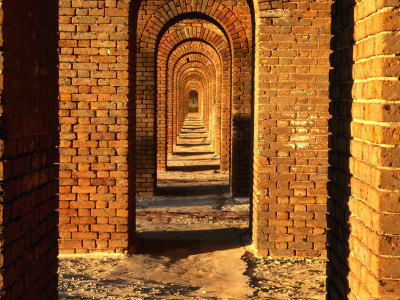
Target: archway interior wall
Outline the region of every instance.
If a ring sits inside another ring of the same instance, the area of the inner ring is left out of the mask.
[[[85,252],[117,248],[123,252],[128,220],[124,214],[127,206],[127,187],[124,183],[127,176],[127,142],[126,138],[128,81],[127,76],[128,62],[127,42],[128,2],[92,2],[85,4],[66,1],[60,11],[61,79],[61,101],[62,141],[62,167],[66,169],[60,173],[62,229],[63,252]],[[256,175],[258,189],[255,198],[265,203],[270,195],[276,202],[274,217],[279,211],[278,207],[289,196],[275,194],[281,187],[293,181],[303,182],[305,177],[315,180],[317,184],[312,188],[291,186],[289,190],[298,201],[315,201],[311,204],[300,203],[298,209],[312,209],[306,205],[316,204],[315,209],[320,209],[325,196],[314,193],[324,193],[324,164],[316,167],[312,163],[324,161],[324,149],[320,151],[313,149],[325,136],[327,103],[318,102],[326,97],[327,86],[323,78],[327,76],[326,57],[300,57],[311,51],[303,47],[315,46],[314,55],[324,53],[327,41],[319,41],[328,33],[315,31],[316,26],[310,26],[311,18],[306,11],[309,4],[287,3],[285,7],[274,1],[274,7],[263,4],[263,40],[267,38],[270,29],[286,33],[293,25],[299,40],[309,38],[312,42],[297,43],[298,50],[286,49],[295,42],[286,40],[288,35],[273,35],[274,41],[265,41],[258,54],[262,58],[260,70],[263,79],[259,84],[261,90],[260,95],[264,97],[276,92],[271,105],[263,110],[265,120],[260,123],[259,129],[267,128],[272,121],[264,112],[276,112],[274,116],[276,120],[274,133],[279,139],[290,136],[286,124],[291,124],[291,130],[321,131],[309,148],[313,151],[294,151],[307,157],[295,157],[294,168],[285,163],[287,151],[281,151],[272,158],[275,167],[283,160],[285,173],[280,179],[274,178],[275,188],[266,198],[266,176],[264,169],[271,163],[266,162],[268,151],[276,151],[279,144],[265,144],[270,137],[260,131],[261,140],[254,140],[258,143],[255,163],[260,166]],[[135,108],[138,127],[136,135],[137,143],[148,141],[148,146],[142,145],[137,155],[138,168],[147,176],[136,180],[146,194],[154,188],[153,172],[155,151],[149,135],[154,124],[154,115],[150,112],[155,109],[153,99],[154,66],[142,65],[136,72],[143,80],[136,87],[141,91],[142,103]],[[323,212],[282,210],[287,217],[280,224],[288,224],[277,230],[288,230],[291,226],[305,228],[296,230],[309,230],[314,227],[322,231],[325,226],[312,224],[323,223]],[[158,8],[146,1],[139,13],[138,24],[140,40],[141,31]],[[236,92],[233,97],[239,101],[233,108],[239,115],[237,121],[241,122],[241,113],[249,113],[249,105],[239,105],[247,98]],[[243,65],[243,72],[250,74],[248,59],[242,48],[236,48],[235,62]],[[307,87],[307,82],[300,78],[296,88],[291,88],[295,81],[305,73],[309,77],[308,67],[318,79],[311,84],[320,86]],[[324,2],[320,2],[319,18],[327,24],[319,27],[328,30],[329,24]],[[260,225],[260,241],[264,243],[268,234],[264,226]],[[141,53],[137,59],[147,63],[152,60],[148,53]],[[251,27],[249,18],[240,20],[247,33]],[[315,118],[311,127],[301,125],[310,115]],[[235,35],[237,45],[244,45],[246,38]],[[306,247],[310,245],[292,240],[293,246]],[[302,101],[315,101],[315,107],[303,105]],[[289,242],[277,241],[277,251]],[[236,5],[233,9],[238,14],[246,8]],[[311,100],[305,95],[310,89],[314,96]],[[241,83],[235,74],[234,84],[239,87]],[[275,89],[270,89],[271,79],[276,81]],[[295,225],[290,213],[299,217]],[[92,160],[94,155],[95,162],[77,162],[84,159]],[[298,146],[309,141],[292,141]],[[312,31],[305,36],[301,33],[308,28]],[[251,86],[247,86],[240,92],[246,94]],[[321,110],[321,115],[313,111],[309,113],[307,109]],[[115,168],[115,170],[98,170],[94,168]],[[118,128],[119,134],[107,132]],[[246,165],[246,171],[251,170],[249,161]],[[98,154],[86,156],[84,151]],[[298,16],[303,16],[298,23],[294,23]],[[97,62],[101,58],[111,62]],[[298,253],[312,253],[304,249]],[[108,76],[111,78],[99,78],[95,76]],[[111,162],[98,163],[100,159]],[[112,247],[108,241],[115,239]],[[313,241],[313,247],[321,241]],[[289,103],[295,99],[296,106]],[[92,32],[86,33],[89,25]],[[266,249],[258,244],[257,249]],[[74,157],[79,153],[83,158]],[[156,29],[158,24],[150,24]],[[140,120],[148,120],[145,125]],[[116,126],[107,122],[117,122]],[[77,12],[85,14],[78,17]],[[231,112],[222,110],[222,114]],[[282,141],[282,147],[288,146]],[[317,58],[317,65],[312,64]],[[290,56],[299,54],[298,58]],[[309,167],[314,169],[305,171]]]
[[[190,113],[190,103],[188,102],[190,99],[190,95],[191,91],[195,90],[196,91],[198,96],[197,99],[198,106],[197,107],[197,113],[201,113],[201,111],[203,111],[205,98],[204,93],[206,89],[202,87],[202,85],[192,79],[185,84],[184,92],[185,90],[185,105],[188,105],[188,113]]]
[[[184,89],[189,91],[188,97],[191,98],[190,94],[193,90],[196,94],[197,92],[197,113],[201,114],[202,109],[204,100],[202,99],[204,98],[203,95],[204,90],[205,90],[200,81],[194,78],[192,78],[185,84],[186,88]]]
[[[198,87],[198,92],[199,110],[200,116],[204,115],[206,113],[205,109],[209,105],[205,103],[207,98],[210,91],[208,86],[203,84],[201,80],[195,76],[185,76],[183,79],[182,86],[179,87],[180,91],[184,91],[183,98],[184,96],[183,102],[183,106],[187,106],[189,103],[187,102],[189,98],[189,93],[191,88],[193,89],[194,86]],[[182,115],[183,118],[185,118],[185,115]]]
[[[230,63],[221,59],[219,52],[212,46],[204,42],[197,40],[189,40],[183,42],[169,55],[167,72],[168,74],[167,79],[168,77],[167,87],[168,91],[167,96],[169,108],[166,109],[171,112],[168,122],[174,125],[170,127],[174,127],[176,122],[176,115],[174,111],[176,108],[173,88],[176,84],[173,81],[173,75],[179,61],[180,60],[188,59],[188,54],[201,54],[206,56],[212,63],[216,71],[216,79],[212,81],[214,93],[214,97],[213,107],[214,115],[212,118],[213,124],[211,125],[215,134],[213,142],[217,156],[221,153],[220,145],[221,147],[221,98],[224,88],[230,90],[225,86],[223,84],[223,66],[226,66]],[[174,128],[171,128],[168,134],[168,153],[172,153],[172,146],[176,141],[176,132]],[[199,113],[202,113],[200,109]]]
[[[213,63],[216,69],[216,79],[213,83],[217,99],[215,104],[217,112],[215,118],[215,125],[214,129],[217,133],[215,140],[216,150],[217,154],[221,153],[220,147],[221,141],[220,142],[221,136],[221,95],[226,95],[226,90],[229,90],[227,83],[222,80],[224,75],[230,77],[227,73],[229,62],[229,58],[226,57],[226,52],[223,50],[230,46],[220,47],[216,48],[205,42],[199,39],[197,40],[187,39],[189,40],[182,40],[179,45],[168,57],[168,83],[167,81],[168,89],[168,100],[173,102],[172,110],[175,110],[176,96],[175,91],[177,86],[177,82],[173,80],[173,75],[175,72],[177,61],[183,59],[186,53],[195,53],[199,54],[201,53],[207,56]],[[177,132],[176,127],[176,116],[175,113],[172,117],[174,125],[172,132],[172,137],[169,137],[168,143],[172,144],[176,143],[176,136]],[[209,32],[217,38],[214,32]],[[212,37],[211,40],[216,41]],[[210,36],[208,33],[206,36]],[[224,150],[228,151],[229,149]]]
[[[196,47],[191,46],[191,42],[189,42],[191,47],[186,47],[186,51],[182,53],[179,53],[180,47],[178,47],[177,51],[171,56],[168,63],[169,69],[168,75],[169,73],[168,79],[172,81],[172,75],[173,71],[178,65],[180,60],[190,60],[190,56],[193,54],[199,54],[203,52],[194,52]],[[167,96],[169,108],[166,110],[170,110],[171,112],[169,115],[168,123],[173,123],[177,121],[174,119],[173,108],[173,104],[174,100],[172,91],[171,91],[173,84],[172,82],[167,82],[169,92]],[[168,140],[167,140],[169,152],[171,147],[173,143],[173,136],[174,132],[171,128],[167,135],[168,135]],[[209,57],[211,56],[211,53],[207,52],[203,43],[197,43],[197,45],[202,45],[205,48],[200,48],[199,50],[203,50],[205,55]],[[218,67],[220,68],[216,72],[216,77],[221,71],[219,63]],[[214,87],[215,94],[218,90]],[[187,46],[185,43],[181,46]],[[208,58],[212,63],[212,59]],[[216,67],[214,64],[214,68]]]
[[[329,261],[328,270],[328,291],[330,299],[357,299],[361,298],[382,299],[398,298],[400,294],[400,197],[399,126],[400,60],[398,53],[400,22],[400,1],[391,2],[366,0],[354,2],[337,1],[333,7],[332,23],[333,33],[332,45],[333,49],[332,59],[331,94],[332,129],[330,184],[328,252]]]
[[[181,84],[180,78],[174,74],[181,71],[179,69],[187,68],[194,62],[198,62],[201,67],[204,71],[208,73],[209,85],[210,93],[207,98],[207,105],[211,108],[214,104],[216,98],[220,95],[221,91],[220,87],[217,88],[217,81],[220,82],[221,70],[221,63],[215,62],[212,58],[216,59],[216,57],[212,57],[212,53],[207,53],[206,51],[203,53],[189,53],[181,57],[176,63],[174,67],[172,72],[174,76],[172,80],[177,80],[177,84]],[[202,114],[203,120],[206,124],[206,127],[209,128],[208,120],[210,120],[209,114]],[[213,130],[218,130],[221,128],[217,127]],[[187,62],[184,62],[186,58]]]
[[[0,44],[1,48],[0,85],[1,110],[0,117],[1,128],[0,149],[0,230],[1,234],[0,245],[0,299],[57,299],[58,213],[58,149],[58,74],[57,70],[58,60],[57,46],[58,38],[57,27],[58,1],[31,1],[27,0],[17,1],[0,1]]]
[[[191,87],[188,88],[190,89],[188,101],[189,101],[189,113],[198,113],[199,111],[199,92]]]
[[[211,58],[200,52],[183,52],[181,56],[175,52],[181,49],[181,47],[177,47],[169,56],[168,54],[169,60],[160,65],[163,57],[159,53],[158,58],[159,65],[157,67],[159,71],[157,75],[159,89],[158,90],[157,101],[158,105],[157,110],[157,169],[164,169],[166,166],[166,155],[172,153],[172,137],[173,133],[171,125],[177,121],[173,119],[174,113],[173,99],[170,93],[168,98],[167,89],[166,91],[167,85],[166,79],[169,78],[172,82],[168,84],[170,89],[176,79],[179,83],[179,78],[174,74],[184,68],[188,68],[193,62],[197,61],[200,67],[210,74],[206,78],[211,78],[210,85],[211,90],[210,99],[215,99],[216,88],[215,86],[217,71],[215,64]],[[192,48],[185,47],[186,51]],[[164,67],[168,65],[169,69]],[[220,69],[218,73],[222,73]],[[171,65],[169,61],[173,62]],[[186,44],[182,44],[184,47]],[[176,99],[181,101],[182,99]]]
[[[184,81],[187,82],[183,84],[189,88],[195,89],[198,91],[199,97],[199,112],[201,116],[203,114],[204,100],[203,102],[204,96],[206,92],[206,88],[201,77],[200,77],[196,74],[192,74],[192,76],[186,80]],[[183,109],[182,101],[178,102],[178,98],[184,97],[185,95],[181,93],[183,92],[181,88],[176,88],[176,91],[175,91],[177,99],[174,99],[174,103],[176,103],[177,111],[176,110],[176,115],[174,117],[174,121],[177,125],[177,132],[181,132],[181,127],[183,123],[185,117],[185,113]]]
[[[199,111],[200,105],[199,105],[202,100],[203,100],[202,93],[203,89],[200,90],[198,87],[196,89],[197,84],[191,81],[186,84],[185,91],[185,106],[189,107],[187,109],[188,114],[189,113],[198,113]],[[196,95],[197,102],[196,100],[197,106],[193,107],[196,110],[191,110],[191,105],[190,101],[193,95],[192,93],[193,91],[198,94],[194,94]]]
[[[168,29],[162,37],[157,50],[157,156],[157,169],[162,170],[166,168],[166,160],[167,154],[172,154],[173,143],[176,142],[177,130],[176,122],[174,113],[176,98],[174,101],[174,92],[172,87],[177,79],[173,75],[177,69],[176,64],[181,65],[186,62],[183,55],[188,55],[186,59],[190,61],[196,60],[188,51],[190,45],[197,54],[205,54],[200,51],[206,46],[216,51],[207,43],[211,43],[218,49],[217,56],[209,54],[208,58],[215,69],[217,63],[220,68],[220,57],[223,56],[226,63],[227,50],[228,46],[223,33],[216,25],[202,19],[186,19],[175,24]],[[211,72],[211,88],[210,99],[216,99],[215,93],[221,89],[221,85],[216,85],[216,77],[222,73],[220,69]],[[208,130],[211,119],[207,113],[203,115],[209,120],[204,120]],[[200,45],[198,49],[192,47]],[[219,139],[222,134],[218,134]],[[180,57],[179,52],[183,54]],[[172,123],[172,126],[166,125]],[[220,130],[218,125],[217,131]],[[229,148],[224,151],[228,152]],[[178,59],[183,61],[175,61]]]
[[[212,102],[215,97],[215,90],[216,72],[215,67],[209,64],[210,62],[205,56],[199,56],[200,60],[203,60],[197,62],[193,60],[189,63],[186,63],[179,68],[179,61],[177,65],[178,66],[177,70],[176,79],[178,83],[178,90],[180,87],[186,89],[186,86],[184,78],[189,77],[193,72],[198,73],[203,75],[205,82],[206,93],[202,103],[203,108],[201,116],[204,123],[207,131],[209,132],[210,127],[209,125],[210,117],[210,113],[212,109]],[[185,98],[181,99],[178,98],[178,100],[187,100],[185,93]],[[195,55],[192,59],[196,59]],[[207,66],[207,62],[209,65]]]
[[[179,131],[181,130],[186,116],[188,112],[188,107],[187,102],[190,85],[196,84],[201,87],[199,95],[201,112],[199,113],[203,121],[208,113],[208,100],[210,92],[209,87],[209,82],[207,82],[206,75],[201,73],[194,72],[190,72],[190,74],[183,74],[182,77],[181,83],[178,87],[178,96],[180,100],[178,104],[178,123]]]
[[[325,230],[328,135],[327,130],[329,28],[331,23],[329,15],[333,12],[333,43],[331,89],[331,142],[329,200],[329,245],[328,290],[330,299],[363,298],[392,298],[399,295],[400,261],[398,232],[399,214],[398,109],[399,79],[398,33],[400,12],[398,2],[364,0],[357,3],[338,1],[341,5],[330,8],[331,2],[262,1],[256,13],[258,44],[256,63],[255,131],[254,138],[254,246],[259,255],[325,255]],[[83,1],[63,0],[59,2],[60,56],[59,74],[60,112],[60,248],[62,253],[124,252],[128,244],[128,128],[129,68],[128,33],[130,1]],[[3,128],[1,226],[2,284],[0,294],[7,298],[56,298],[57,213],[57,81],[56,28],[57,4],[53,1],[0,1],[2,12],[2,122],[8,125]],[[141,119],[150,116],[145,106],[134,111]],[[145,5],[150,15],[158,11],[148,0]],[[142,14],[137,24],[144,27],[147,23]],[[187,87],[200,80],[187,78]],[[240,93],[234,93],[234,98],[245,100]],[[143,75],[154,70],[140,69]],[[237,76],[232,82],[240,87]],[[137,154],[136,160],[148,159]],[[242,60],[245,69],[248,57]],[[235,110],[243,109],[236,103]],[[138,140],[147,138],[144,133]]]

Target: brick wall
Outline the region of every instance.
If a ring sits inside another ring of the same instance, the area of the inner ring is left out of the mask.
[[[398,67],[396,21],[398,1],[359,1],[355,9],[353,1],[342,1],[331,10],[331,1],[264,1],[255,3],[256,36],[254,120],[253,242],[257,255],[324,256],[326,252],[326,216],[329,203],[329,292],[332,298],[358,295],[396,292],[397,242],[398,228],[386,226],[396,221],[398,216],[397,196],[396,164],[396,107],[392,100],[398,100]],[[154,194],[157,164],[163,168],[188,110],[188,93],[195,88],[199,93],[201,115],[207,129],[217,128],[213,141],[222,158],[223,166],[230,169],[233,195],[247,194],[250,176],[251,84],[251,18],[249,6],[242,1],[218,3],[213,1],[186,4],[148,1],[139,8],[136,36],[134,5],[129,1],[66,1],[60,0],[60,85],[61,161],[60,181],[61,247],[63,252],[125,251],[134,230],[134,202],[131,193],[146,194]],[[328,93],[331,28],[334,35],[333,39],[331,105]],[[332,116],[331,126],[332,136],[328,146],[328,126],[329,112]],[[328,195],[327,187],[329,162],[331,182]],[[202,53],[195,53],[194,47],[204,47]],[[222,27],[209,23],[212,19]],[[205,43],[214,49],[206,50]]]
[[[324,256],[326,252],[326,228],[328,164],[328,122],[329,116],[328,105],[330,37],[330,1],[259,1],[255,7],[256,25],[255,93],[254,118],[254,168],[253,191],[253,243],[257,254],[276,256]]]
[[[330,200],[329,237],[328,293],[330,299],[397,299],[400,295],[400,240],[399,236],[400,230],[399,174],[400,170],[398,147],[400,143],[398,121],[400,86],[399,80],[400,72],[399,46],[400,42],[400,1],[365,1],[336,1],[333,11],[332,27],[334,35],[332,61],[333,66],[331,95],[332,99],[332,139]]]
[[[0,174],[1,180],[0,223],[1,228],[0,257],[0,299],[57,299],[57,246],[58,232],[57,228],[58,216],[56,212],[58,201],[57,163],[59,158],[57,149],[58,141],[58,130],[57,39],[57,23],[58,5],[57,1],[16,1],[4,0],[0,2],[1,50],[1,145]]]
[[[83,253],[99,251],[108,252],[124,252],[128,246],[128,235],[133,240],[134,224],[134,194],[135,184],[134,143],[135,121],[134,117],[133,84],[135,80],[134,48],[129,41],[135,39],[136,25],[135,11],[137,4],[129,1],[103,0],[94,1],[60,0],[59,30],[60,34],[60,123],[61,127],[60,140],[60,253]]]
[[[84,253],[96,251],[125,252],[129,238],[134,236],[134,193],[149,194],[154,193],[157,140],[159,145],[158,153],[165,156],[166,130],[157,130],[157,139],[155,132],[155,101],[154,97],[156,44],[152,34],[153,18],[161,16],[153,12],[160,7],[149,2],[141,6],[138,19],[134,16],[138,3],[127,1],[84,1],[60,0],[59,32],[60,36],[60,156],[60,253]],[[235,145],[239,159],[232,158],[234,166],[230,163],[230,99],[222,96],[230,96],[230,68],[232,64],[231,46],[236,52],[236,77],[239,69],[243,68],[242,76],[234,81],[236,105],[235,116],[249,114],[249,107],[250,95],[240,85],[249,85],[249,81],[245,74],[250,74],[248,66],[249,56],[247,36],[249,26],[245,21],[243,26],[235,16],[227,20],[223,5],[210,3],[206,13],[214,13],[218,22],[225,22],[229,27],[233,40],[228,48],[228,42],[216,26],[203,20],[201,30],[190,30],[190,37],[212,42],[225,66],[223,82],[227,88],[218,99],[222,105],[209,105],[216,97],[216,74],[214,61],[206,68],[214,68],[210,76],[201,75],[209,81],[208,90],[204,94],[203,117],[208,128],[213,120],[208,116],[218,107],[221,111],[221,154],[224,162],[223,167],[235,170],[237,192],[249,188],[243,178],[248,170],[249,156],[244,155],[244,149],[249,152],[249,147],[242,146],[249,141],[249,134],[240,134],[238,129],[234,131],[238,138]],[[165,37],[159,49],[167,49],[160,56],[171,55],[172,48],[183,40],[178,35],[173,37],[162,31],[157,37]],[[239,1],[234,8],[235,14],[245,16],[249,13],[245,4]],[[181,75],[175,70],[176,78],[172,80],[173,91],[181,90],[174,83]],[[186,110],[181,109],[178,123],[182,124]],[[157,121],[166,128],[165,117]],[[242,124],[247,131],[251,128]],[[193,19],[184,22],[194,23]],[[159,78],[165,85],[164,78]],[[136,22],[138,29],[136,37]],[[151,33],[149,37],[142,36]],[[233,27],[232,22],[238,23]]]

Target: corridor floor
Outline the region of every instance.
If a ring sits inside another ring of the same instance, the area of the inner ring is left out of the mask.
[[[83,256],[60,256],[60,280],[59,287],[60,299],[251,299],[324,299],[325,269],[325,259],[291,258],[273,258],[259,259],[252,256],[249,227],[249,198],[232,198],[229,194],[229,175],[219,171],[219,157],[214,154],[213,148],[203,124],[197,114],[189,114],[186,119],[172,156],[168,157],[168,171],[158,173],[158,186],[157,197],[137,197],[137,230],[138,252],[135,256],[96,254]]]

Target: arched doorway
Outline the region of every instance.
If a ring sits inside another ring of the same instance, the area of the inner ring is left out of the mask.
[[[174,97],[165,99],[169,92],[164,88],[167,77],[163,63],[168,61],[170,53],[184,40],[199,40],[217,49],[227,43],[228,47],[225,51],[218,51],[219,57],[223,59],[226,55],[230,56],[227,67],[217,76],[222,76],[225,70],[228,76],[221,79],[227,86],[216,85],[215,72],[212,67],[208,67],[206,61],[188,59],[185,64],[195,69],[193,73],[198,73],[196,81],[206,84],[204,92],[208,93],[207,102],[204,103],[203,110],[208,110],[203,115],[206,127],[213,122],[209,117],[213,116],[218,122],[221,150],[221,159],[229,162],[226,166],[230,173],[230,188],[233,195],[248,195],[250,189],[251,171],[249,167],[251,160],[251,94],[252,34],[251,23],[247,22],[252,17],[247,2],[240,5],[228,5],[215,1],[206,1],[200,4],[193,2],[188,5],[183,1],[167,1],[151,5],[152,9],[148,11],[149,2],[138,11],[142,20],[138,29],[136,62],[137,71],[136,85],[145,87],[136,92],[136,108],[147,112],[145,118],[137,117],[136,136],[146,136],[136,140],[136,152],[142,159],[138,162],[136,176],[136,192],[141,195],[154,193],[156,187],[157,169],[166,169],[168,127],[177,132],[183,121],[179,105],[174,111]],[[188,80],[183,66],[177,70],[176,77],[172,79],[172,84],[182,83],[181,79]],[[200,25],[188,30],[190,21]],[[172,118],[172,127],[167,122],[168,118]],[[143,73],[144,69],[157,71]],[[213,32],[217,34],[217,39],[213,39]],[[229,25],[235,21],[235,28]],[[178,86],[171,91],[179,91]],[[183,28],[181,36],[179,27]]]
[[[199,105],[198,92],[194,90],[191,90],[189,94],[189,112],[192,113],[198,113],[199,111]]]

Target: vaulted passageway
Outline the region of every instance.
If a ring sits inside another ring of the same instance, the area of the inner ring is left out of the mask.
[[[229,195],[229,174],[226,172],[220,172],[220,158],[215,152],[207,131],[198,113],[188,113],[186,116],[177,139],[177,143],[173,147],[173,153],[168,157],[166,170],[158,172],[157,189],[157,195],[166,196],[187,196],[181,202],[181,207],[176,207],[177,210],[185,210],[185,200],[192,197],[201,196],[206,196],[213,195],[216,199],[211,199],[210,206],[215,207],[219,198],[218,195]],[[192,208],[191,212],[196,212],[196,208]],[[189,208],[192,205],[188,204]]]
[[[141,75],[144,68],[154,70],[154,74],[149,73],[144,77],[137,76],[137,87],[145,84],[146,90],[136,90],[136,104],[140,111],[146,107],[148,113],[141,119],[141,114],[137,114],[136,124],[137,136],[142,136],[146,132],[146,139],[137,139],[136,150],[139,155],[156,155],[157,163],[153,170],[149,167],[152,160],[143,160],[146,166],[139,164],[136,170],[137,181],[136,192],[141,195],[154,193],[157,170],[165,170],[167,157],[171,152],[177,134],[180,130],[188,109],[188,94],[195,86],[198,91],[200,102],[200,114],[218,154],[221,154],[221,170],[230,170],[232,193],[236,195],[249,195],[251,177],[248,166],[251,160],[251,131],[244,135],[240,133],[251,128],[240,121],[251,123],[251,103],[252,25],[241,20],[251,20],[250,8],[245,1],[226,6],[220,3],[201,5],[194,4],[187,5],[182,2],[154,5],[150,11],[146,5],[139,7],[139,19],[144,20],[138,29],[137,46],[137,69]],[[157,146],[156,152],[149,151],[156,142]],[[154,100],[154,106],[149,106],[150,100]]]
[[[37,0],[0,0],[1,45],[0,174],[1,296],[10,299],[21,297],[55,298],[57,253],[86,254],[96,252],[132,253],[137,249],[136,230],[136,197],[149,197],[157,193],[157,179],[174,160],[174,148],[190,107],[191,91],[197,91],[198,111],[213,151],[219,159],[219,174],[229,174],[227,184],[232,196],[251,196],[252,246],[255,254],[261,256],[296,256],[329,257],[327,294],[331,299],[398,298],[400,271],[399,234],[400,203],[399,120],[399,1],[283,0],[262,1],[178,0]]]

